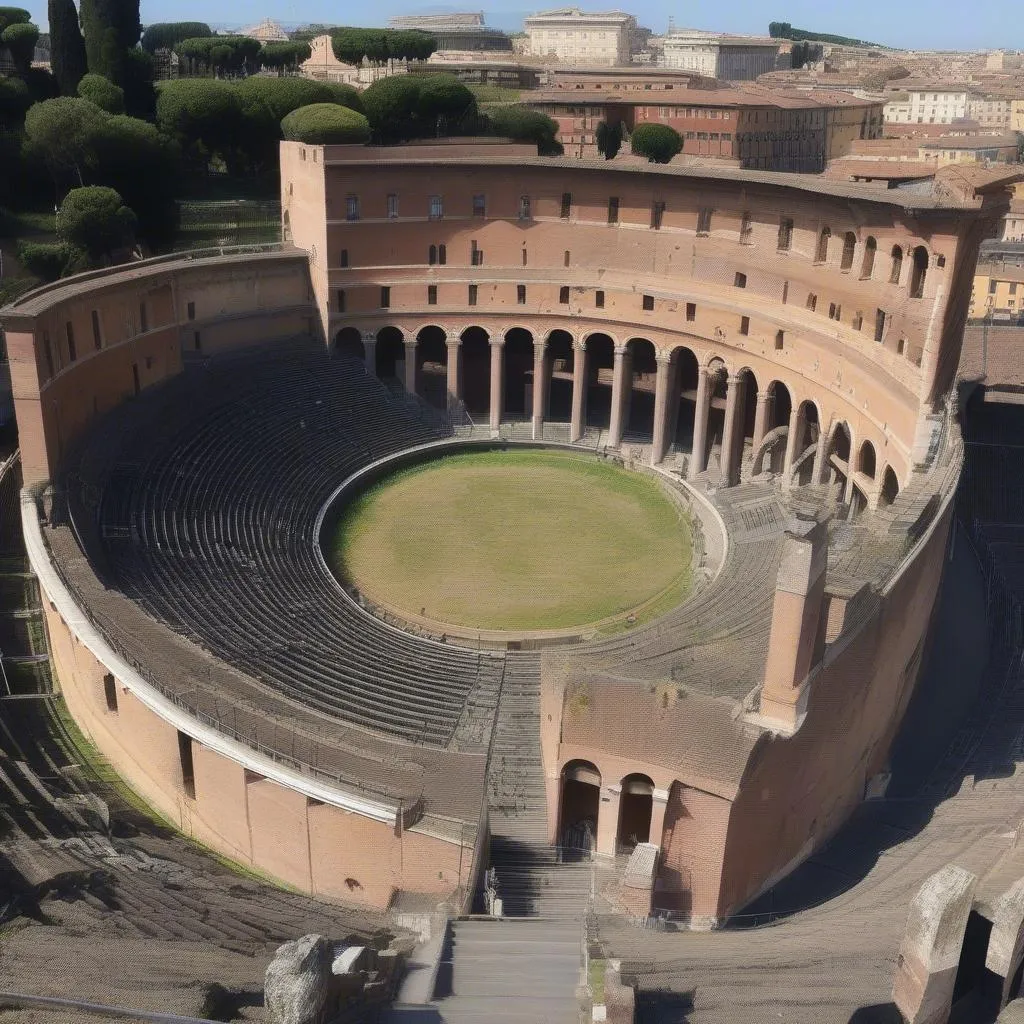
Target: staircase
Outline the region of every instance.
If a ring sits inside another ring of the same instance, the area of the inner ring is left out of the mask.
[[[527,916],[574,921],[581,921],[591,892],[591,863],[560,863],[559,852],[548,843],[546,796],[539,735],[540,654],[510,652],[507,657],[493,744],[488,782],[491,835],[491,866],[496,872],[504,916],[515,917]]]

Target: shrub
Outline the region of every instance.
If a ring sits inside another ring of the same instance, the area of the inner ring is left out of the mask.
[[[361,95],[353,86],[341,83],[328,82],[323,84],[330,92],[332,101],[361,113],[365,113]]]
[[[521,105],[504,106],[488,112],[490,134],[507,137],[516,141],[537,143],[539,155],[560,155],[563,147],[556,140],[558,125],[554,120],[544,114]]]
[[[56,226],[58,238],[66,244],[85,251],[92,259],[97,260],[108,255],[116,249],[132,243],[136,221],[135,213],[124,204],[118,191],[104,186],[87,186],[70,190],[57,213]]]
[[[25,114],[31,105],[32,101],[28,87],[20,78],[10,77],[1,77],[0,82],[0,128],[9,128],[19,125],[23,122]]]
[[[54,281],[70,272],[72,267],[77,269],[82,261],[82,253],[64,243],[44,243],[19,241],[16,250],[17,259],[28,272],[44,282]]]
[[[265,43],[260,51],[259,58],[263,67],[277,69],[294,68],[311,57],[311,48],[309,42],[289,40],[285,41]]]
[[[339,105],[331,103],[319,103],[303,107],[292,112],[282,120],[281,127],[285,139],[313,144],[367,143],[371,134],[366,116]]]
[[[265,107],[276,125],[292,111],[311,104],[332,102],[333,96],[331,89],[326,84],[299,77],[282,78],[259,76],[250,76],[235,85],[243,110],[247,113],[259,104]]]
[[[78,96],[91,102],[101,109],[111,114],[121,114],[124,110],[124,90],[100,75],[90,73],[85,75],[80,81],[77,88]]]
[[[241,103],[236,89],[226,82],[208,79],[181,79],[162,83],[156,102],[156,120],[159,127],[168,134],[179,139],[184,146],[194,147],[200,143],[207,151],[222,151],[236,144],[242,120]]]
[[[43,160],[58,183],[64,176],[71,176],[80,183],[84,180],[85,169],[94,163],[96,134],[109,115],[91,102],[82,98],[60,97],[34,104],[28,111],[25,118],[25,132],[28,149]]]
[[[602,120],[598,125],[595,133],[598,150],[608,160],[614,159],[621,147],[623,134],[621,121],[611,125]]]
[[[156,23],[146,28],[142,35],[140,43],[143,50],[150,54],[162,49],[171,49],[179,42],[186,39],[195,38],[210,37],[213,33],[208,24],[196,22],[174,22],[170,23]]]
[[[16,66],[22,71],[27,69],[31,64],[39,34],[39,30],[35,25],[28,23],[16,23],[10,25],[0,33],[0,41],[8,50]]]
[[[679,133],[669,125],[648,123],[635,127],[631,137],[631,150],[635,154],[647,157],[649,161],[663,164],[667,163],[682,150],[683,140]]]

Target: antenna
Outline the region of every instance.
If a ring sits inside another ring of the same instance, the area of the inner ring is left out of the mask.
[[[667,34],[673,34],[675,31],[675,25],[674,16],[670,15],[668,19],[668,23]]]

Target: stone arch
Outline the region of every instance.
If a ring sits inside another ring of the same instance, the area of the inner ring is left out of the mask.
[[[763,412],[758,408],[763,420],[755,426],[755,442],[752,454],[751,474],[755,476],[766,471],[781,475],[784,467],[786,447],[792,410],[792,398],[788,388],[782,381],[772,380],[759,397],[759,403],[763,403]]]
[[[848,270],[852,268],[854,260],[856,248],[856,234],[852,231],[847,231],[843,237],[843,247],[841,257],[840,269],[844,270]]]
[[[825,449],[820,482],[827,483],[836,493],[841,501],[846,494],[851,478],[850,464],[854,445],[852,432],[845,420],[838,420],[832,423]]]
[[[706,440],[706,449],[704,453],[696,453],[705,468],[711,464],[717,450],[721,466],[721,448],[725,432],[725,416],[728,399],[728,368],[721,356],[715,356],[708,364],[707,371],[709,375],[708,386],[710,396]]]
[[[893,504],[899,493],[900,489],[897,477],[891,466],[886,466],[883,472],[882,477],[878,503],[880,507],[887,507]]]
[[[532,376],[534,357],[534,336],[531,330],[521,326],[513,326],[505,329],[502,357],[504,361],[504,410],[514,418],[522,418],[528,415],[532,404]]]
[[[584,365],[585,377],[584,384],[585,390],[583,420],[583,425],[604,429],[609,428],[611,415],[611,398],[614,368],[614,351],[616,344],[616,339],[606,332],[596,331],[587,334],[584,339],[584,351],[580,354],[585,361]]]
[[[736,483],[740,478],[748,444],[753,456],[753,450],[758,390],[758,383],[755,375],[751,368],[744,366],[734,374],[735,382],[733,386],[735,391],[732,430],[726,430],[723,439],[723,449],[721,460],[723,482],[727,484]],[[724,451],[726,443],[730,450]],[[730,412],[727,407],[726,416]]]
[[[914,248],[912,252],[911,270],[909,286],[909,294],[911,298],[922,298],[924,294],[926,277],[929,265],[929,257],[927,249],[920,245]]]
[[[461,333],[461,345],[462,399],[471,416],[475,419],[489,417],[491,400],[490,387],[491,376],[490,365],[490,334],[477,324],[464,329]]]
[[[443,409],[448,407],[448,393],[447,380],[448,360],[447,331],[438,325],[432,324],[421,328],[416,332],[417,390],[422,397],[435,407]]]
[[[620,782],[619,809],[616,838],[616,852],[631,850],[639,843],[649,842],[652,822],[654,783],[650,777],[641,773],[629,773]]]
[[[877,250],[877,244],[876,239],[872,236],[868,236],[865,243],[860,276],[862,280],[867,280],[871,279]]]
[[[567,853],[589,855],[595,850],[600,810],[601,773],[594,763],[578,759],[565,763],[560,774],[560,800],[558,834],[558,843]]]
[[[889,283],[894,284],[899,284],[902,271],[903,255],[903,249],[898,245],[893,245],[890,255],[891,261]]]
[[[375,368],[376,376],[382,380],[400,377],[399,364],[404,365],[405,355],[404,336],[402,330],[394,326],[385,326],[378,331],[375,358]]]
[[[684,345],[678,345],[670,350],[670,402],[667,410],[668,422],[667,437],[669,444],[674,443],[682,449],[692,452],[695,423],[697,392],[701,367],[698,357],[692,349]]]
[[[820,442],[821,422],[820,411],[816,402],[812,399],[803,399],[798,406],[794,432],[788,440],[788,456],[791,476],[788,482],[800,485],[809,484],[812,480],[816,450]]]
[[[543,418],[555,422],[568,422],[571,417],[574,363],[577,355],[576,340],[571,332],[563,329],[554,329],[548,333],[546,362],[547,374],[546,400],[547,410]]]
[[[353,326],[346,326],[336,332],[332,347],[336,353],[349,355],[362,361],[365,357],[365,350],[360,331]]]
[[[651,340],[643,337],[629,338],[625,345],[625,383],[624,408],[622,419],[624,430],[643,439],[653,439],[655,394],[657,366],[657,348]]]
[[[856,471],[872,479],[875,479],[876,469],[876,455],[874,446],[870,441],[866,440],[861,444],[857,459]]]

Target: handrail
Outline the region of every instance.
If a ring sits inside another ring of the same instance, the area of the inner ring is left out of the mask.
[[[154,1011],[139,1010],[60,997],[40,996],[4,991],[0,991],[0,1006],[7,1004],[16,1008],[25,1007],[37,1007],[45,1009],[72,1009],[110,1018],[149,1022],[147,1024],[209,1024],[209,1020]]]

